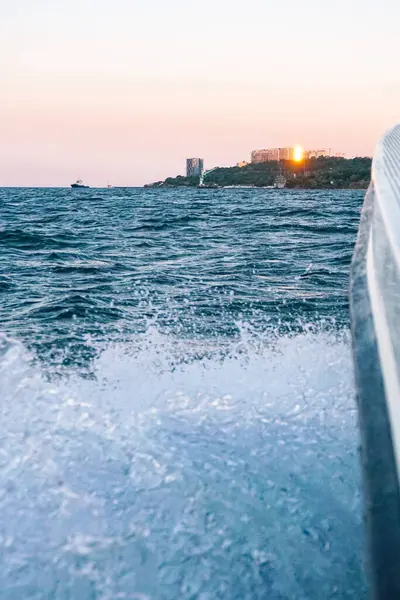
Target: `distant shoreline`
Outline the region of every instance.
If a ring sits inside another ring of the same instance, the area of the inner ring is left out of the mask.
[[[275,181],[284,180],[286,189],[302,189],[306,190],[321,189],[339,190],[344,189],[367,189],[369,185],[372,159],[368,157],[360,157],[349,159],[338,157],[319,157],[305,160],[300,162],[288,161],[272,161],[260,163],[251,163],[241,167],[218,167],[205,174],[203,188],[238,189],[244,188],[273,189]],[[199,177],[185,177],[180,175],[175,177],[169,177],[164,180],[148,184],[143,187],[158,188],[172,188],[183,187],[194,188],[199,187]]]
[[[333,186],[317,187],[296,186],[281,188],[281,189],[274,186],[258,186],[254,185],[246,186],[239,185],[215,186],[190,186],[167,184],[163,185],[151,184],[145,184],[142,188],[151,189],[195,189],[206,190],[237,189],[258,190],[262,189],[266,190],[275,191],[279,189],[279,191],[286,190],[307,190],[311,191],[326,190],[332,190],[336,191],[345,190],[359,190],[366,191],[369,186],[369,181],[368,184],[337,187]]]

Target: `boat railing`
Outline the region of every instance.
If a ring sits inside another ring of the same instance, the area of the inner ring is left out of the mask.
[[[371,183],[367,192],[361,216],[359,232],[351,269],[350,288],[350,305],[354,360],[361,441],[361,455],[363,472],[368,552],[373,598],[383,599],[400,598],[400,494],[399,490],[400,458],[400,126],[396,126],[385,135],[378,145],[373,159]]]

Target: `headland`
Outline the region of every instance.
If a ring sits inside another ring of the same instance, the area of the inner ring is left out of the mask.
[[[371,167],[371,158],[367,157],[346,158],[333,156],[319,156],[300,161],[286,160],[251,163],[229,167],[218,167],[205,174],[204,182],[202,187],[275,187],[277,178],[283,177],[285,181],[285,187],[292,189],[365,189],[369,186]],[[179,176],[169,177],[164,180],[149,184],[144,187],[199,187],[199,176]]]

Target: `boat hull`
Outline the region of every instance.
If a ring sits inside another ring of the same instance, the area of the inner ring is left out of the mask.
[[[373,160],[372,180],[366,196],[362,212],[358,237],[351,268],[350,287],[350,307],[353,353],[361,443],[361,459],[362,465],[368,552],[373,597],[380,600],[400,597],[400,487],[399,483],[400,447],[400,351],[399,321],[397,317],[400,304],[400,126],[387,134],[379,145]]]

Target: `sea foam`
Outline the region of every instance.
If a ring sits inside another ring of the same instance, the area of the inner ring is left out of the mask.
[[[133,336],[128,342],[100,347],[91,372],[83,374],[70,369],[61,376],[40,364],[20,344],[5,338],[0,341],[1,438],[0,443],[0,587],[3,599],[79,598],[155,600],[286,599],[364,598],[366,589],[363,571],[363,536],[357,426],[348,335],[313,332],[257,341],[250,334],[230,343],[223,351],[183,341],[177,343],[151,329],[144,336]]]

